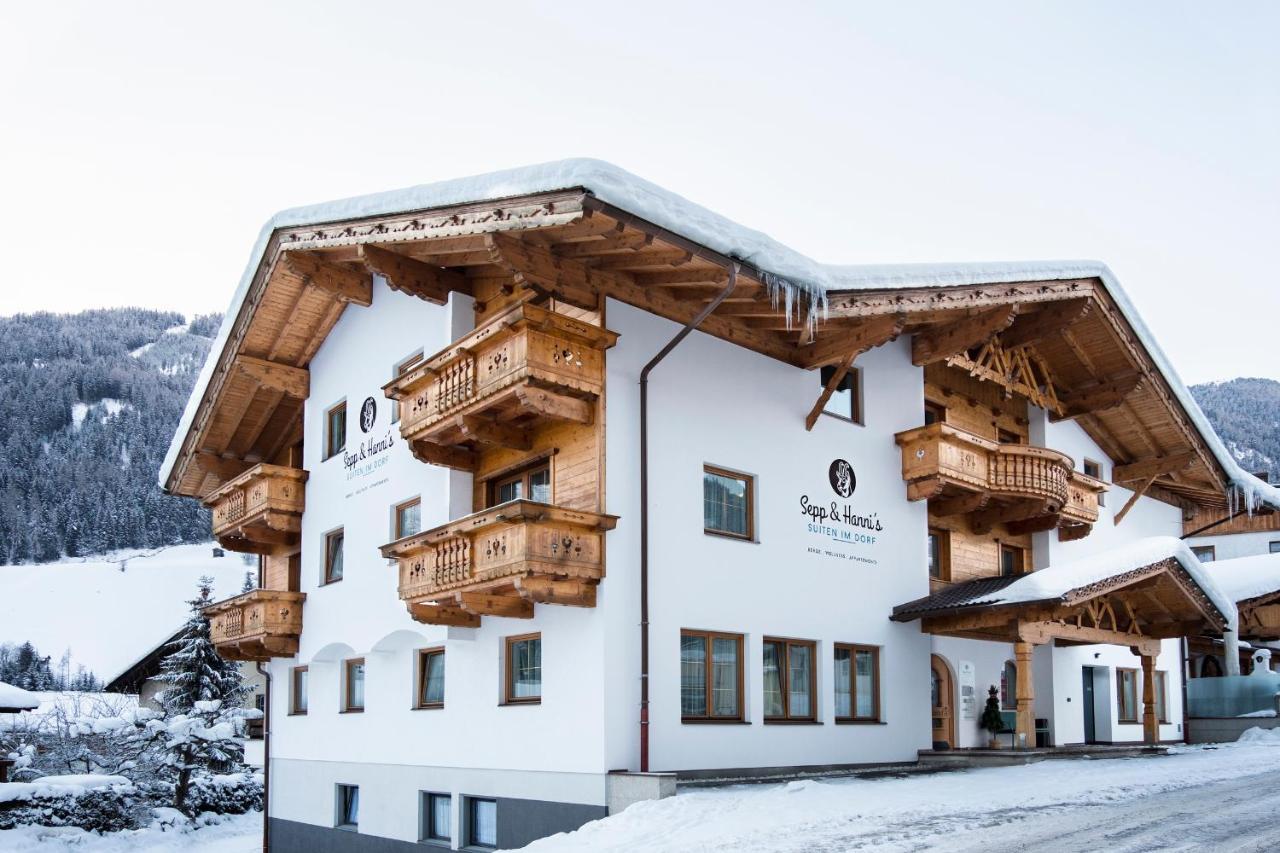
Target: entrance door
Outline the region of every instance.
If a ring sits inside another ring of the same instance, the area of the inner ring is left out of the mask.
[[[1097,742],[1096,733],[1094,692],[1094,674],[1095,668],[1091,666],[1082,666],[1082,699],[1084,723],[1084,743],[1091,744]]]
[[[949,667],[941,657],[934,654],[931,658],[932,731],[933,749],[948,749],[955,748],[953,701],[954,692],[952,679]]]

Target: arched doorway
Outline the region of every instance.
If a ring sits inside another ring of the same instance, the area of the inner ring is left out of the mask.
[[[954,691],[953,680],[950,669],[944,659],[937,655],[931,655],[932,737],[934,749],[951,749],[956,747],[954,723]]]
[[[1209,655],[1203,659],[1200,673],[1201,677],[1221,677],[1224,672],[1216,656]]]

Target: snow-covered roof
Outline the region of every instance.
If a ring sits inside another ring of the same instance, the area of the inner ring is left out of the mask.
[[[1228,596],[1238,603],[1280,591],[1280,554],[1271,553],[1205,563],[1205,569],[1216,585]]]
[[[1110,579],[1174,558],[1232,627],[1236,624],[1237,614],[1234,599],[1217,585],[1205,566],[1195,556],[1185,542],[1173,536],[1145,538],[1102,551],[1087,557],[1055,565],[1013,578],[996,578],[955,585],[948,590],[895,608],[895,617],[911,619],[933,610],[975,606],[990,606],[1052,601],[1067,601],[1073,594]]]
[[[0,681],[0,709],[34,710],[40,705],[40,699],[37,694]]]
[[[157,477],[162,489],[166,485],[270,241],[275,230],[580,188],[599,199],[707,248],[755,266],[789,304],[801,292],[824,306],[827,294],[842,291],[952,286],[1099,277],[1232,483],[1244,494],[1250,507],[1264,501],[1280,509],[1280,491],[1245,471],[1219,438],[1106,264],[1095,261],[872,265],[834,265],[820,263],[754,229],[748,228],[607,162],[579,157],[284,210],[271,218],[261,230],[212,348],[199,376]]]

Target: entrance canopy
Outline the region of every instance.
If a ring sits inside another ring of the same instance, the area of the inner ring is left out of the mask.
[[[982,579],[954,585],[939,592],[895,607],[891,618],[902,623],[919,619],[924,633],[1004,642],[1093,644],[1100,643],[1130,646],[1147,655],[1157,655],[1161,639],[1208,633],[1217,634],[1235,627],[1235,602],[1215,585],[1203,566],[1180,539],[1155,536],[1079,560],[1022,575]]]
[[[1239,616],[1239,634],[1242,639],[1261,641],[1280,639],[1280,553],[1251,556],[1208,563],[1204,565],[1204,570],[1220,590],[1236,604]]]

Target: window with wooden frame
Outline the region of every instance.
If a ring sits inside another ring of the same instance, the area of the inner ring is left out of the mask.
[[[1103,480],[1103,469],[1101,463],[1085,458],[1082,463],[1082,469],[1084,474],[1100,481]],[[1105,492],[1098,493],[1098,502],[1100,506],[1105,506]]]
[[[489,506],[495,506],[515,500],[525,500],[550,504],[552,500],[551,478],[549,461],[543,460],[531,466],[493,480],[488,485]]]
[[[741,722],[743,718],[743,636],[739,634],[686,630],[681,631],[680,667],[681,711],[682,722]]]
[[[1139,723],[1138,700],[1138,670],[1127,668],[1116,668],[1118,721],[1122,723]]]
[[[344,546],[344,529],[340,528],[326,534],[324,538],[324,570],[322,583],[327,585],[343,580]]]
[[[748,540],[754,540],[754,477],[709,465],[704,465],[704,533]]]
[[[765,638],[763,645],[763,684],[765,722],[798,721],[814,721],[816,717],[816,689],[814,673],[814,663],[816,656],[816,644],[811,641]]]
[[[443,708],[444,704],[445,674],[445,648],[431,648],[419,650],[416,656],[416,670],[415,679],[416,687],[414,708],[419,709]]]
[[[345,400],[327,410],[325,416],[325,424],[324,459],[329,459],[345,450],[346,440],[347,408]]]
[[[846,372],[840,383],[824,404],[823,412],[861,425],[863,423],[861,394],[862,386],[860,369],[852,366]],[[838,367],[833,364],[819,369],[820,390],[824,390],[829,382],[833,379]]]
[[[398,378],[409,372],[418,366],[422,361],[424,355],[422,350],[418,350],[395,365],[393,369],[393,379]],[[392,406],[392,424],[397,423],[401,417],[401,409],[402,401],[395,401]]]
[[[292,668],[290,679],[290,697],[289,714],[294,715],[306,715],[308,711],[308,666],[300,666]]]
[[[880,722],[879,685],[879,647],[837,642],[834,646],[834,664],[835,722]]]
[[[1168,724],[1170,720],[1168,704],[1167,675],[1166,671],[1154,671],[1154,682],[1157,721],[1162,724]]]
[[[1216,557],[1216,551],[1215,546],[1194,546],[1191,549],[1196,558],[1202,563],[1215,561]]]
[[[1005,576],[1011,576],[1021,574],[1026,571],[1026,554],[1025,549],[1014,545],[1000,544],[1000,575]]]
[[[365,660],[361,658],[344,660],[343,671],[343,711],[348,713],[355,712],[362,712],[365,708]]]
[[[926,401],[924,407],[924,423],[926,426],[936,423],[945,423],[947,408],[941,404],[929,401]]]
[[[504,704],[535,704],[541,702],[542,684],[541,643],[540,634],[535,633],[506,638]]]
[[[398,540],[421,532],[421,500],[419,496],[395,505],[393,512],[393,539]]]
[[[1026,444],[1026,438],[1022,435],[1014,431],[1001,428],[997,428],[997,438],[1000,444]]]
[[[420,833],[422,841],[449,844],[452,839],[452,796],[446,793],[422,792],[421,797]]]
[[[951,577],[950,566],[950,531],[939,528],[930,528],[928,532],[928,547],[929,577],[934,580],[944,581],[950,581]]]

